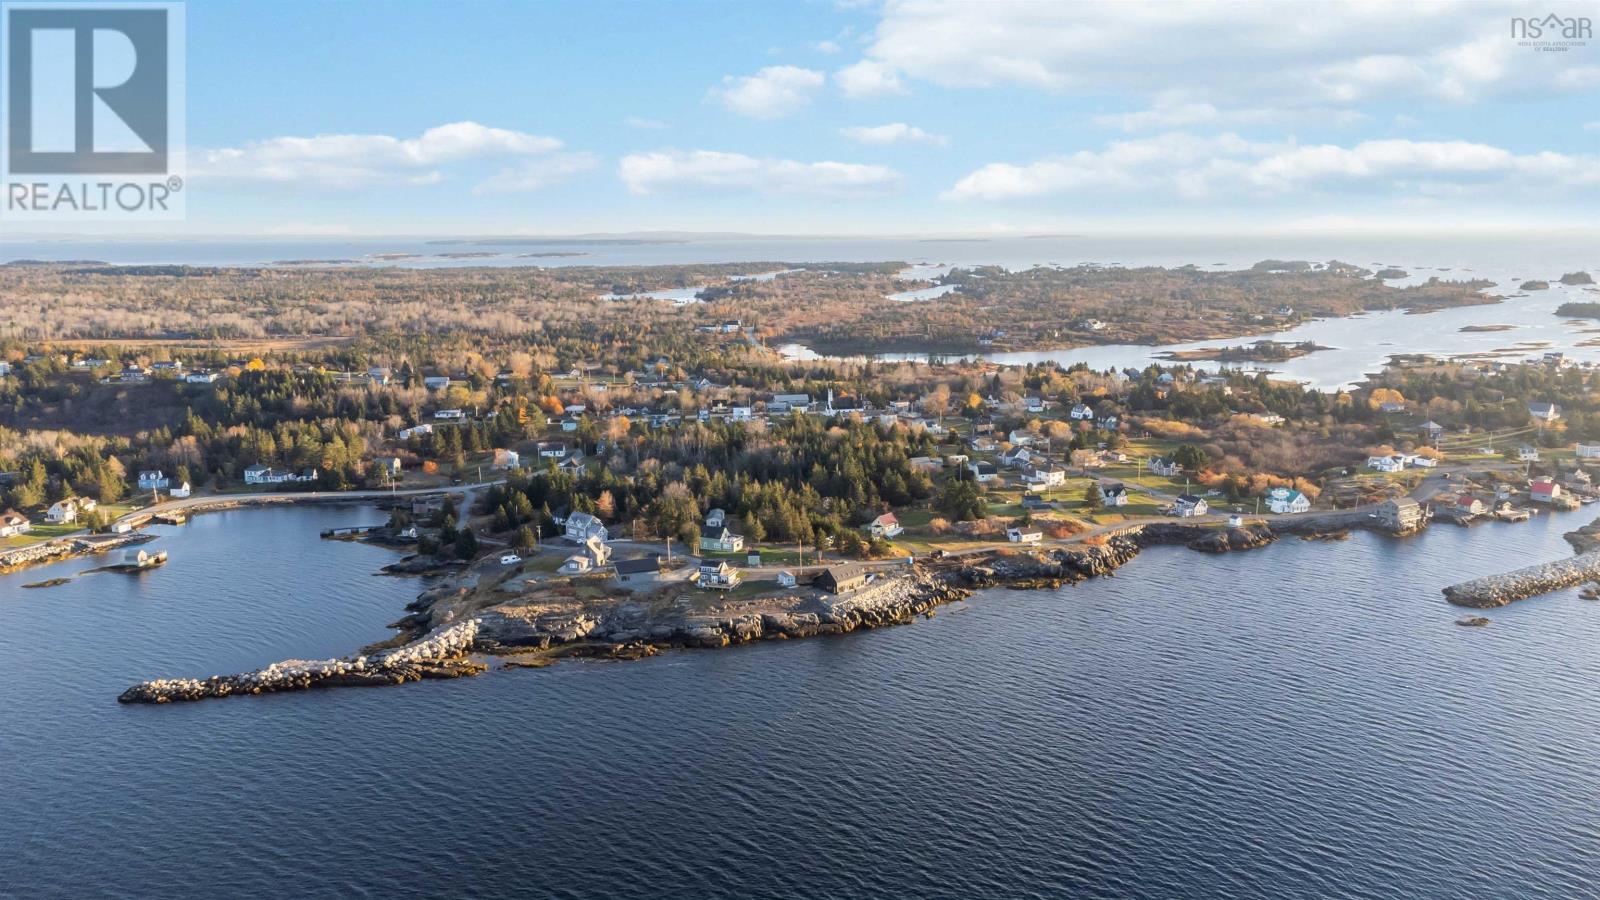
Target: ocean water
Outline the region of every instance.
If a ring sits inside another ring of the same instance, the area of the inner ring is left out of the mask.
[[[1461,629],[1438,591],[1452,581],[1570,553],[1559,534],[1589,520],[1585,512],[1465,530],[1446,525],[1405,541],[1360,534],[1344,542],[1282,541],[1263,550],[1217,557],[1177,548],[1151,549],[1114,576],[1055,591],[988,591],[916,624],[853,635],[667,655],[634,663],[579,662],[394,688],[333,690],[160,707],[119,707],[114,696],[139,678],[237,671],[286,657],[340,654],[381,636],[419,584],[371,575],[388,551],[316,539],[321,527],[374,521],[375,511],[351,507],[257,510],[211,515],[159,532],[173,562],[138,578],[97,573],[53,589],[21,590],[20,584],[92,567],[82,559],[0,578],[0,896],[42,897],[459,897],[491,895],[725,897],[1582,897],[1600,886],[1600,608],[1567,590],[1492,612],[1489,628]]]

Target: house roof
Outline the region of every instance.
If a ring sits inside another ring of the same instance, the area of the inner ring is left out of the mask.
[[[865,567],[859,564],[846,564],[826,568],[818,575],[819,579],[827,580],[836,585],[855,578],[863,576],[866,572]]]
[[[880,515],[873,520],[873,524],[886,525],[897,524],[898,520],[894,513],[889,512]]]
[[[660,572],[662,567],[662,557],[655,555],[635,559],[619,560],[614,563],[614,570],[618,575],[631,574],[640,574],[652,572]]]
[[[1204,502],[1203,498],[1192,494],[1182,494],[1177,498],[1179,502],[1191,505],[1193,505]]]

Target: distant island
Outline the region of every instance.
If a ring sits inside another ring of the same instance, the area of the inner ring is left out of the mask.
[[[1595,283],[1593,277],[1587,271],[1579,271],[1565,274],[1560,278],[1560,282],[1564,285],[1572,286],[1585,285],[1591,285]]]
[[[1537,291],[1548,290],[1550,286],[1549,281],[1537,280],[1529,280],[1524,282],[1520,285],[1520,289],[1526,291]]]
[[[1311,342],[1285,342],[1262,340],[1247,345],[1200,348],[1178,351],[1169,351],[1158,354],[1159,358],[1175,361],[1266,362],[1279,362],[1301,357],[1320,351],[1331,349]]]
[[[1600,318],[1600,302],[1568,302],[1560,305],[1555,312],[1557,316],[1581,318]]]

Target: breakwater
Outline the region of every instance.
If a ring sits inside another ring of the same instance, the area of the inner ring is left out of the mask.
[[[1503,606],[1517,600],[1580,584],[1587,581],[1600,580],[1600,551],[1582,554],[1568,559],[1534,565],[1505,573],[1477,578],[1447,587],[1442,592],[1451,604],[1475,608],[1489,608]]]
[[[104,537],[77,537],[52,540],[16,549],[0,554],[0,572],[85,555],[102,553],[154,540],[152,535],[134,534]]]

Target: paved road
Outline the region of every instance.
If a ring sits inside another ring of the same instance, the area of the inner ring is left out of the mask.
[[[446,493],[468,495],[469,501],[483,488],[506,483],[502,480],[461,485],[390,490],[282,492],[259,492],[236,494],[219,494],[167,500],[126,514],[115,521],[141,518],[145,516],[233,504],[319,502],[346,502],[383,499],[390,497],[416,496]]]

